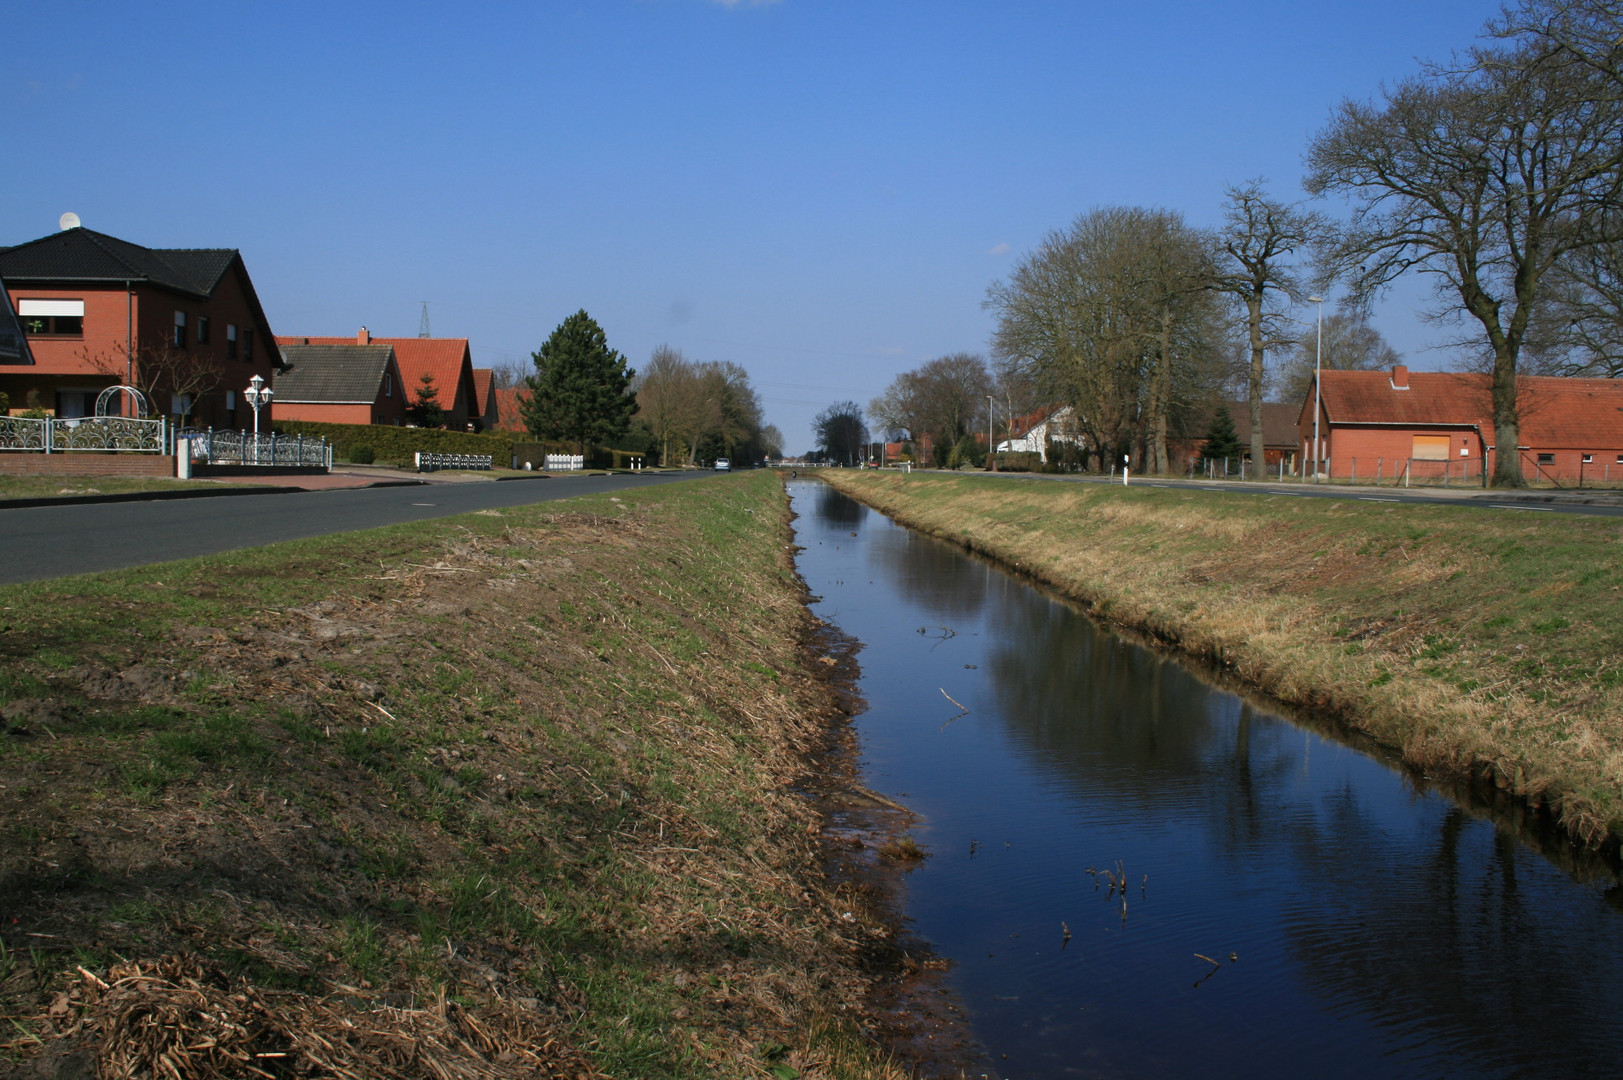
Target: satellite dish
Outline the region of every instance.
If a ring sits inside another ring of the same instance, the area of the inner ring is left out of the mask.
[[[77,214],[73,212],[65,212],[59,219],[59,226],[62,231],[65,231],[81,227],[81,222]]]

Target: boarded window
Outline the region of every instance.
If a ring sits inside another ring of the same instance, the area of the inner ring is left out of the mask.
[[[1417,460],[1447,460],[1449,455],[1450,439],[1448,435],[1438,436],[1414,435],[1411,456]]]

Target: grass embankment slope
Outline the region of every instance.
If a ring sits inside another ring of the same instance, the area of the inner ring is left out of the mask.
[[[1623,830],[1623,531],[1615,520],[1464,507],[1415,506],[1005,478],[830,472],[828,482],[908,524],[995,557],[1087,604],[1097,615],[1227,668],[1248,685],[1366,732],[1433,774],[1492,784],[1550,808],[1571,834],[1592,845],[1616,843]]]
[[[810,626],[789,557],[785,499],[777,477],[758,473],[483,514],[115,573],[0,589],[0,1074],[125,1075],[900,1077],[865,1028],[864,985],[890,934],[869,886],[825,878],[817,812],[803,790],[839,719],[803,645]]]

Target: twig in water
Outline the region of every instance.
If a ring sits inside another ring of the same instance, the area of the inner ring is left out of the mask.
[[[970,710],[947,694],[944,688],[938,688],[943,695],[951,703],[959,707],[962,711],[950,718],[942,724],[940,730],[944,730],[950,724],[965,715],[969,714]]]

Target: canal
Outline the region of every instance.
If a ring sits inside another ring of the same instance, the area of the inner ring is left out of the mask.
[[[1387,762],[1228,692],[1176,662],[1099,629],[1074,607],[948,545],[907,531],[818,481],[792,481],[800,568],[818,616],[857,640],[864,710],[855,718],[867,785],[919,814],[913,836],[929,855],[907,878],[906,911],[912,930],[952,964],[951,981],[989,1058],[973,1070],[1017,1080],[1053,1077],[1497,1077],[1623,1076],[1623,890],[1612,867],[1556,847],[1547,858],[1487,811],[1448,798]]]

